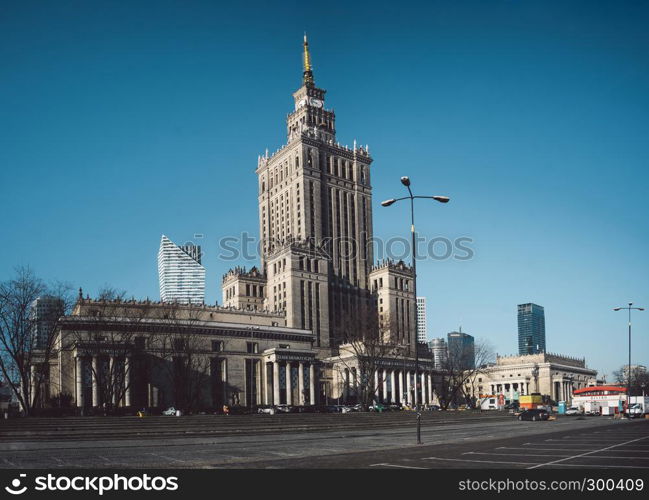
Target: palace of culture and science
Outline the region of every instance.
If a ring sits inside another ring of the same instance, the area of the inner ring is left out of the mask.
[[[393,315],[394,324],[389,333],[397,343],[410,344],[413,340],[413,299],[408,290],[413,279],[408,268],[389,266],[374,269],[371,240],[373,235],[370,172],[371,159],[367,147],[345,147],[336,142],[335,113],[326,108],[325,91],[315,85],[306,36],[304,46],[304,68],[302,85],[293,95],[295,109],[287,118],[287,144],[271,156],[260,156],[257,167],[260,237],[262,241],[261,272],[230,271],[223,279],[223,301],[225,305],[245,309],[262,309],[285,312],[287,326],[311,330],[315,336],[315,346],[324,352],[353,339],[373,334],[377,323],[376,294],[382,295],[384,316]]]
[[[359,380],[374,380],[372,399],[392,403],[432,403],[438,378],[429,355],[421,351],[415,372],[416,314],[412,269],[402,262],[385,261],[376,266],[373,260],[372,233],[371,157],[367,146],[341,146],[336,139],[336,115],[326,107],[325,91],[316,86],[308,43],[304,38],[302,86],[293,93],[294,109],[286,118],[287,143],[274,153],[257,158],[259,221],[261,255],[259,265],[248,270],[236,267],[224,275],[222,284],[223,306],[169,304],[164,302],[94,300],[80,296],[71,314],[63,318],[56,340],[57,352],[50,362],[47,395],[69,393],[76,407],[93,408],[104,406],[109,399],[117,407],[163,407],[192,399],[181,391],[178,375],[197,371],[204,378],[194,386],[194,407],[217,408],[223,405],[295,404],[308,405],[357,401]],[[393,347],[374,363],[370,374],[357,359],[370,351],[351,347],[377,343]],[[200,366],[183,367],[189,358],[184,351],[191,342],[197,346],[193,359],[202,359]]]

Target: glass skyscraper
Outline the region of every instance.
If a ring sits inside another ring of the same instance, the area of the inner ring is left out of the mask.
[[[417,305],[417,338],[418,342],[423,343],[427,343],[427,327],[426,304],[426,297],[417,297],[416,301]]]
[[[447,334],[448,351],[448,355],[452,361],[454,369],[475,369],[475,346],[474,337],[461,331],[461,327],[459,331],[451,332]]]
[[[166,236],[162,235],[158,256],[158,263],[160,294],[162,302],[174,302],[184,304],[203,304],[205,295],[205,269],[201,264],[201,251],[200,246],[191,245],[179,246],[175,244]]]
[[[518,305],[518,347],[520,355],[535,354],[545,352],[546,348],[544,307],[531,303]]]

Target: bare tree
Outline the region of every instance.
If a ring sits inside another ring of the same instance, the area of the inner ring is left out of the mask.
[[[648,391],[649,391],[649,374],[644,366],[633,366],[632,364],[630,372],[630,395],[642,395]],[[620,369],[613,372],[613,376],[616,383],[626,386],[628,382],[627,374],[629,373],[629,369],[628,365],[624,365]]]
[[[102,301],[115,301],[119,300],[122,301],[126,300],[127,295],[126,290],[118,289],[107,283],[105,283],[99,290],[97,294],[97,300]]]
[[[193,305],[169,304],[164,307],[164,320],[166,324],[166,331],[158,334],[152,342],[159,370],[163,374],[173,391],[173,406],[184,411],[191,411],[197,409],[202,403],[205,388],[210,376],[210,367],[209,348],[204,337],[196,330],[201,319],[202,306]]]
[[[346,343],[339,347],[339,355],[337,359],[337,377],[341,384],[337,392],[347,392],[365,411],[378,398],[381,388],[385,382],[384,373],[390,363],[407,356],[408,346],[397,344],[390,332],[395,330],[387,312],[379,323],[376,309],[371,302],[369,305],[362,305],[362,310],[356,320],[366,318],[360,322],[360,328],[356,325],[346,329],[347,334]]]
[[[72,302],[71,287],[63,283],[58,283],[48,286],[27,267],[20,267],[15,269],[15,277],[0,284],[0,370],[5,382],[11,389],[26,416],[33,414],[35,407],[39,406],[45,398],[42,393],[49,375],[49,364],[55,349],[54,341],[60,318],[68,311]]]
[[[456,349],[450,349],[442,367],[442,380],[439,397],[440,407],[445,410],[452,404],[466,404],[472,407],[475,403],[475,396],[472,389],[474,387],[477,376],[483,373],[488,365],[493,362],[495,356],[493,348],[490,343],[478,340],[472,347],[466,346]]]
[[[92,385],[92,406],[102,408],[105,414],[113,413],[117,407],[126,403],[126,393],[131,389],[133,377],[137,338],[144,337],[148,334],[146,319],[150,318],[152,308],[150,302],[138,302],[134,300],[122,300],[126,293],[105,285],[100,292],[100,299],[79,299],[73,316],[90,317],[93,325],[90,329],[83,327],[76,329],[72,320],[67,327],[70,333],[64,340],[66,348],[75,348],[80,355],[91,358],[90,369]]]

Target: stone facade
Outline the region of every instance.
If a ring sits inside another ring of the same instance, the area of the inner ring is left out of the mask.
[[[597,372],[587,367],[584,359],[548,353],[540,353],[529,355],[498,356],[495,363],[477,371],[471,387],[467,387],[467,392],[477,397],[481,395],[497,395],[502,394],[508,399],[514,398],[515,393],[522,395],[539,393],[556,402],[562,400],[570,402],[573,390],[589,386],[596,385]]]
[[[267,280],[266,309],[286,312],[286,326],[312,329],[316,335],[316,347],[333,352],[337,346],[358,337],[360,332],[376,321],[375,301],[369,289],[369,274],[373,261],[371,241],[373,232],[372,225],[370,170],[371,159],[367,147],[359,146],[347,147],[336,143],[335,113],[325,107],[325,90],[316,87],[310,64],[308,45],[305,39],[303,85],[293,94],[294,109],[287,117],[287,143],[273,154],[259,157],[257,166],[260,237],[262,242],[261,269]]]
[[[163,406],[180,403],[190,392],[199,403],[192,406],[325,403],[333,399],[355,400],[348,366],[360,369],[367,355],[355,360],[349,356],[359,341],[389,349],[354,379],[386,381],[370,398],[377,401],[431,403],[434,379],[432,360],[424,348],[416,360],[416,313],[412,269],[404,263],[385,262],[373,267],[370,167],[372,160],[367,146],[343,146],[336,142],[335,113],[325,108],[325,90],[316,88],[305,38],[303,84],[293,95],[295,106],[287,118],[287,144],[273,154],[260,156],[257,165],[261,259],[259,267],[232,269],[222,277],[223,307],[181,307],[172,304],[130,303],[105,304],[81,298],[73,314],[61,322],[58,355],[51,368],[51,393],[71,393],[78,407],[104,406],[108,397],[115,406]],[[199,388],[179,386],[176,375],[190,370],[200,381]],[[115,386],[114,390],[101,389],[107,380]]]
[[[109,403],[117,407],[166,407],[172,405],[200,408],[219,408],[223,405],[292,404],[315,404],[319,399],[312,331],[284,327],[282,314],[217,307],[182,306],[144,302],[109,302],[84,299],[78,302],[72,314],[62,320],[55,344],[57,355],[50,361],[49,394],[65,393],[72,395],[75,406],[86,408],[102,407]],[[188,360],[181,367],[177,360]],[[186,373],[178,375],[179,368]]]

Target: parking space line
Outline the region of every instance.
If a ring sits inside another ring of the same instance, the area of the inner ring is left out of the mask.
[[[612,449],[623,445],[632,443],[649,438],[649,436],[642,437],[614,445],[609,446],[601,449],[587,452],[570,457],[563,458],[543,464],[536,464],[528,469],[533,469],[549,465],[552,465],[576,458],[584,457],[591,454]]]
[[[422,460],[432,460],[451,461],[466,462],[483,463],[487,463],[512,464],[527,465],[531,465],[540,464],[537,462],[530,462],[508,461],[494,461],[482,460],[460,459],[451,458],[431,457],[426,457]]]
[[[554,447],[550,448],[546,448],[534,447],[533,449],[525,447],[498,447],[497,449],[512,449],[521,450],[544,451],[592,451],[594,452],[598,450],[592,450],[580,448],[556,448]],[[649,451],[645,450],[631,449],[616,449],[612,451],[618,452],[643,453],[649,453]],[[608,450],[602,451],[607,452]]]
[[[607,465],[601,464],[573,464],[561,463],[552,464],[552,467],[568,467],[591,468],[613,468],[636,469],[644,469],[649,467],[637,466],[614,465],[606,464]],[[530,470],[535,467],[531,467]]]
[[[462,455],[489,455],[512,456],[544,457],[567,457],[570,455],[560,454],[537,454],[515,453],[508,453],[486,452],[466,452]],[[582,458],[589,459],[618,459],[649,460],[649,457],[623,456],[614,456],[604,455],[602,456],[590,455]]]
[[[403,465],[394,464],[386,463],[380,463],[376,464],[372,464],[368,466],[373,467],[392,467],[396,468],[415,469],[428,470],[428,468],[424,467],[409,466]]]
[[[538,454],[516,453],[508,453],[486,452],[475,452],[472,451],[468,452],[462,453],[462,455],[487,455],[514,456],[518,456],[541,457],[551,457],[555,456],[560,457],[565,457],[570,455],[560,454]]]

